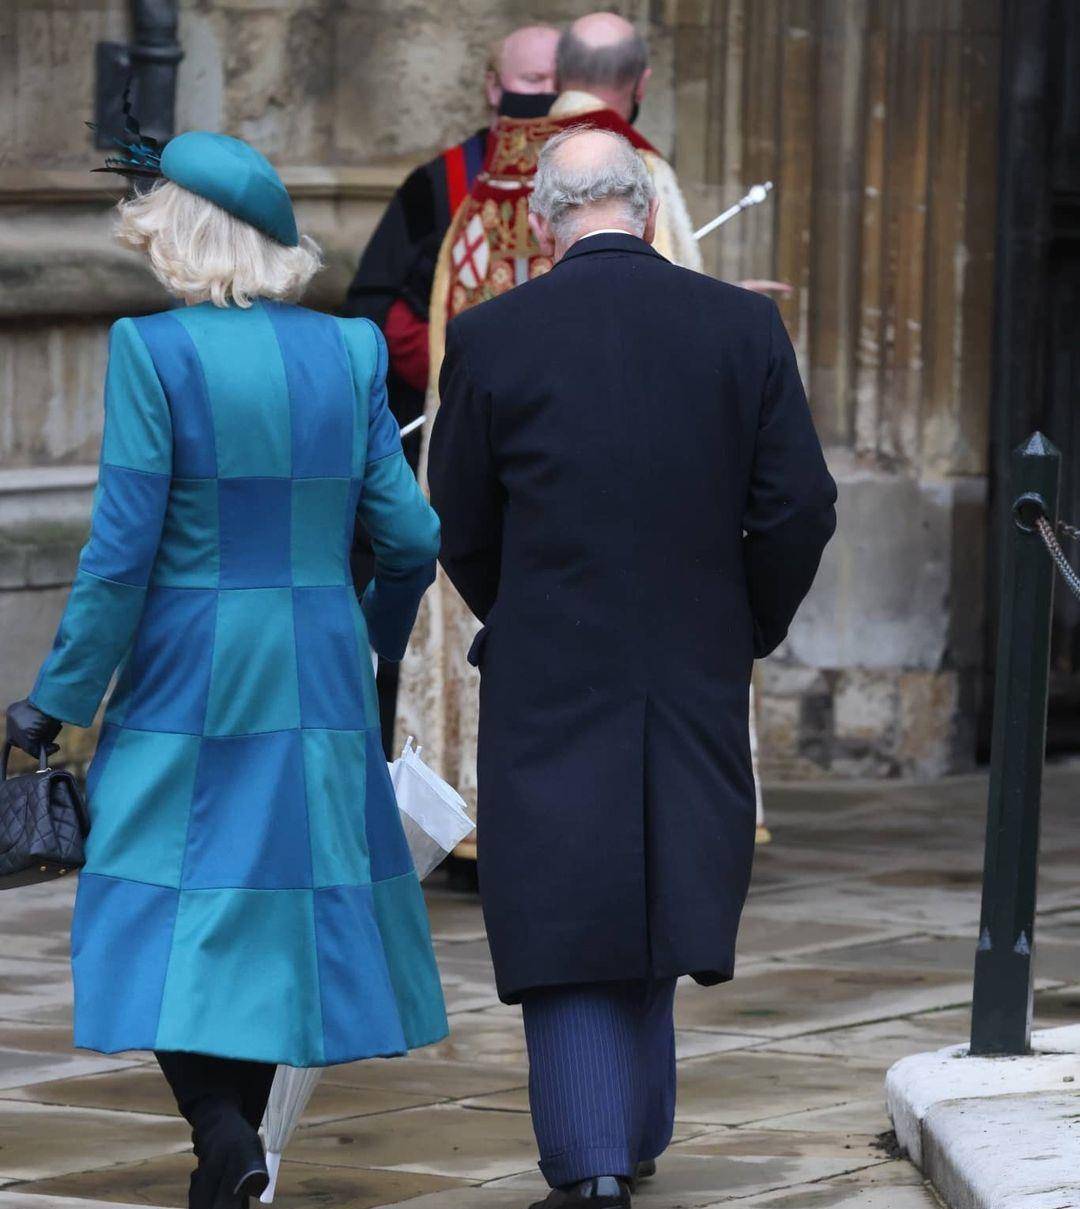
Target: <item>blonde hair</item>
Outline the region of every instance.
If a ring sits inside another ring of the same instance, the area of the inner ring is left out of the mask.
[[[285,246],[212,202],[168,180],[157,182],[150,190],[121,202],[115,233],[120,242],[147,254],[152,272],[170,293],[191,304],[209,300],[216,306],[227,307],[231,303],[246,308],[258,297],[297,301],[322,263],[320,248],[309,236],[302,236],[298,247]]]

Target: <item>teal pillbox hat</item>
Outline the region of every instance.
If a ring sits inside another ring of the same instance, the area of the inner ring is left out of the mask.
[[[298,246],[299,236],[290,196],[277,173],[265,156],[242,140],[211,132],[193,131],[176,136],[165,147],[161,154],[161,171],[163,176],[186,189],[207,199],[286,246]]]

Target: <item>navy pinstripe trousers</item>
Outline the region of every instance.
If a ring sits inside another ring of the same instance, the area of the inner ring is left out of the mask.
[[[538,989],[523,996],[522,1006],[530,1066],[530,1105],[540,1156],[540,1168],[551,1187],[562,1187],[599,1175],[632,1176],[638,1162],[658,1157],[668,1146],[673,1132],[676,1084],[673,1003],[676,979],[591,984]]]

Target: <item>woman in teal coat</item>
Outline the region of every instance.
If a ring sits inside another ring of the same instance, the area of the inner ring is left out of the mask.
[[[439,525],[405,460],[386,396],[387,347],[369,320],[340,320],[290,304],[319,265],[317,248],[299,238],[288,194],[271,165],[252,147],[224,136],[190,132],[157,149],[132,145],[117,168],[164,178],[121,206],[120,236],[146,251],[155,274],[188,306],[115,324],[111,332],[101,469],[92,525],[57,638],[28,699],[9,710],[8,737],[30,750],[51,742],[62,723],[90,726],[115,671],[119,671],[87,782],[92,825],[73,923],[76,1045],[104,1052],[154,1049],[191,1125],[201,1166],[192,1178],[191,1206],[235,1206],[266,1184],[257,1134],[275,1063],[309,1067],[401,1053],[444,1037],[446,1018],[421,891],[403,834],[382,750],[369,645],[385,660],[400,660],[439,549]],[[361,603],[351,588],[348,553],[357,515],[373,538],[377,572]]]

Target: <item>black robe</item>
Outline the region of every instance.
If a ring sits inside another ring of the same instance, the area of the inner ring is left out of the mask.
[[[489,130],[483,127],[466,140],[413,170],[393,196],[362,255],[341,312],[350,317],[367,317],[383,328],[390,306],[403,298],[417,317],[426,321],[438,253],[454,213],[483,167]],[[390,409],[401,427],[418,417],[424,411],[424,392],[413,387],[396,374],[391,361],[387,382]],[[392,755],[397,676],[397,666],[381,665],[378,679],[381,721],[386,755]],[[369,538],[358,525],[351,550],[352,577],[360,594],[373,576],[374,560]],[[414,472],[417,468],[422,435],[419,429],[404,440],[404,452]]]
[[[732,977],[736,937],[754,852],[755,802],[748,733],[748,696],[752,663],[782,641],[835,526],[835,493],[810,416],[793,350],[775,305],[764,297],[673,266],[639,239],[619,233],[582,238],[549,273],[465,312],[450,323],[428,465],[432,501],[442,520],[442,566],[483,626],[469,656],[481,671],[478,771],[479,883],[500,996],[511,1003],[533,987],[690,974],[707,984]]]
[[[368,317],[382,328],[391,304],[401,297],[418,317],[426,321],[438,252],[454,213],[483,166],[489,130],[483,128],[455,147],[449,148],[431,161],[414,169],[395,193],[363,253],[343,307],[344,315]],[[402,427],[422,413],[425,396],[396,376],[391,365],[388,386],[390,407]],[[406,453],[415,470],[421,444],[418,436],[406,441]]]

